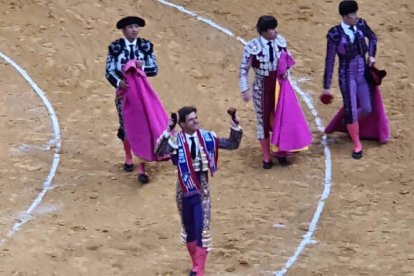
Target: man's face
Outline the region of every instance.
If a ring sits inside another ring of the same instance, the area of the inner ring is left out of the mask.
[[[180,123],[185,133],[193,133],[197,130],[199,129],[199,123],[197,115],[194,111],[186,116],[186,120],[184,123]]]
[[[125,37],[126,38],[130,41],[134,41],[138,36],[140,28],[138,24],[130,24],[132,25],[127,25],[122,31]]]
[[[344,23],[348,24],[349,25],[353,26],[357,24],[359,17],[358,19],[357,12],[354,13],[351,13],[347,15],[344,16]]]
[[[267,40],[272,40],[276,38],[278,34],[277,29],[275,28],[271,29],[266,30],[268,31],[262,32],[262,36]]]

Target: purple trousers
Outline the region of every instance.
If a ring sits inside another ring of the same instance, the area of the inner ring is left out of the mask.
[[[364,75],[366,65],[364,56],[358,56],[350,60],[340,60],[339,73],[339,84],[343,99],[345,114],[345,123],[350,124],[356,122],[361,115],[366,115],[372,111],[372,102],[370,89]]]
[[[203,220],[203,209],[202,207],[201,196],[198,194],[187,197],[182,197],[182,210],[183,222],[185,230],[187,234],[187,243],[194,241],[197,241],[197,246],[201,247],[203,246],[202,242]]]

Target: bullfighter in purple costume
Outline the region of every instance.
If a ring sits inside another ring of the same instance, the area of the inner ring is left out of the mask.
[[[377,38],[375,34],[364,19],[358,18],[357,13],[358,9],[358,5],[356,1],[346,0],[339,3],[339,12],[342,17],[342,23],[330,29],[327,35],[327,51],[325,63],[324,84],[324,96],[330,95],[330,88],[331,86],[336,54],[339,58],[339,84],[343,100],[345,112],[345,121],[347,129],[354,143],[354,149],[352,155],[353,159],[361,159],[363,150],[359,135],[359,129],[358,116],[366,115],[372,111],[372,107],[370,89],[365,78],[364,74],[366,66],[373,66],[375,62],[375,57],[377,45]],[[369,44],[366,43],[366,37],[369,41]],[[365,59],[368,52],[368,61]]]

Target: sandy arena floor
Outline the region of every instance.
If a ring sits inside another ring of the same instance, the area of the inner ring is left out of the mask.
[[[324,188],[325,159],[321,138],[309,109],[303,106],[314,133],[314,143],[310,150],[294,157],[294,164],[286,168],[276,166],[270,171],[261,170],[261,154],[255,136],[255,118],[252,104],[243,103],[238,91],[238,71],[243,45],[234,38],[218,31],[192,17],[154,0],[117,1],[99,0],[1,0],[0,5],[0,51],[17,62],[43,90],[55,109],[61,125],[62,138],[61,161],[52,186],[25,225],[8,239],[7,234],[38,195],[48,174],[55,151],[47,146],[53,135],[52,123],[45,107],[33,89],[11,65],[0,58],[0,126],[2,130],[0,146],[0,239],[6,239],[0,248],[0,275],[186,275],[190,265],[186,251],[178,240],[180,225],[175,203],[175,173],[170,163],[150,164],[151,183],[146,186],[137,184],[136,173],[126,174],[122,169],[123,155],[120,141],[116,138],[117,118],[114,102],[114,91],[105,79],[104,72],[108,44],[121,35],[114,25],[124,15],[138,15],[147,19],[147,26],[141,30],[141,36],[154,42],[161,73],[151,80],[168,110],[176,110],[183,105],[196,104],[203,126],[225,136],[228,132],[227,107],[234,106],[240,110],[245,136],[238,152],[221,152],[220,171],[212,180],[214,249],[210,255],[207,267],[207,275],[268,275],[282,268],[295,251],[306,232]],[[333,135],[329,146],[332,154],[332,189],[315,236],[316,244],[307,248],[287,275],[414,275],[414,176],[413,172],[414,120],[414,54],[411,47],[414,43],[414,4],[412,0],[376,1],[359,0],[360,14],[379,36],[377,64],[389,72],[381,88],[391,122],[392,138],[388,145],[365,141],[366,156],[360,162],[350,158],[351,142],[346,135]],[[287,39],[298,64],[293,71],[294,78],[311,78],[300,86],[312,96],[319,113],[325,123],[334,115],[341,103],[335,75],[333,91],[336,100],[332,106],[324,106],[317,101],[321,89],[327,30],[341,19],[337,14],[337,1],[296,0],[286,1],[208,0],[174,0],[179,4],[221,25],[247,40],[256,36],[254,25],[261,14],[273,14],[279,19],[279,30]],[[273,228],[276,223],[283,224],[285,228]]]

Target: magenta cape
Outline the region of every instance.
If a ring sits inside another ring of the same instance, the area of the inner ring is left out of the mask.
[[[373,93],[373,111],[369,114],[365,116],[362,116],[358,119],[359,125],[360,138],[367,139],[377,140],[383,143],[387,143],[390,139],[390,128],[389,121],[382,99],[380,88],[378,85],[370,89]],[[344,122],[344,108],[342,107],[329,124],[326,128],[325,133],[329,134],[335,131],[347,133],[346,126]]]
[[[291,56],[283,51],[279,59],[277,73],[280,86],[280,92],[277,104],[276,106],[271,143],[277,146],[279,151],[283,152],[284,151],[288,152],[302,149],[308,146],[312,143],[312,134],[298,99],[290,83],[289,79],[283,79],[282,77],[284,73],[288,71],[289,68],[295,64],[295,62]]]
[[[124,75],[129,86],[123,98],[123,106],[124,126],[128,140],[135,155],[148,161],[158,161],[161,159],[154,154],[154,149],[156,142],[168,125],[168,115],[160,99],[148,80],[145,73],[136,66],[136,62],[133,60],[126,63]]]

